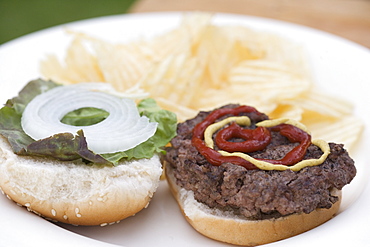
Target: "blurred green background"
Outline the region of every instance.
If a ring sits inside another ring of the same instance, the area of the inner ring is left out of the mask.
[[[0,0],[0,44],[1,44],[21,36],[43,29],[53,26],[74,21],[96,17],[126,13],[135,0]]]

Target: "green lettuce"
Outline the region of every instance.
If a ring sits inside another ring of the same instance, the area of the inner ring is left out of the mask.
[[[55,83],[52,81],[46,81],[41,79],[38,79],[31,81],[19,92],[18,96],[8,100],[6,103],[6,106],[12,107],[18,114],[22,114],[26,106],[34,97],[60,85],[60,84]]]
[[[100,122],[107,118],[109,115],[109,113],[101,109],[94,108],[90,107],[85,107],[87,108],[81,108],[66,114],[61,120],[61,122],[69,125],[78,126],[89,126]]]
[[[147,117],[153,122],[157,122],[158,126],[154,135],[146,141],[131,149],[126,151],[109,154],[96,154],[88,149],[87,143],[82,130],[79,131],[74,135],[70,133],[61,133],[41,140],[35,141],[24,132],[21,126],[21,120],[22,114],[27,104],[35,97],[40,94],[60,85],[50,81],[46,81],[40,79],[29,82],[20,92],[18,96],[7,101],[4,107],[0,109],[0,134],[8,140],[14,152],[19,155],[25,155],[46,157],[53,158],[60,160],[72,160],[81,159],[87,163],[92,163],[106,165],[117,165],[119,161],[135,159],[150,158],[156,153],[165,153],[163,147],[176,135],[177,121],[176,115],[169,111],[161,109],[154,100],[149,98],[141,101],[138,105],[138,109],[141,115]],[[103,120],[108,116],[107,112],[94,108],[82,108],[66,115],[62,120],[64,123],[77,126],[86,126],[94,124]]]
[[[18,96],[11,99],[7,101],[4,107],[0,109],[0,134],[7,138],[15,153],[18,154],[26,152],[26,146],[33,142],[34,140],[25,134],[21,126],[21,120],[22,114],[26,106],[32,99],[38,95],[60,85],[50,81],[46,81],[38,79],[31,81],[19,92]]]

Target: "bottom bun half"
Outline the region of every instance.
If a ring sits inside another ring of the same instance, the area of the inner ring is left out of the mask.
[[[77,225],[105,225],[114,223],[135,214],[147,206],[158,186],[163,169],[158,156],[148,159],[126,162],[114,167],[87,165],[82,162],[62,162],[45,158],[38,158],[15,155],[4,138],[0,138],[0,188],[7,197],[37,214],[50,220]]]
[[[252,246],[266,244],[288,238],[304,232],[316,227],[332,218],[338,212],[341,199],[341,191],[334,191],[340,199],[328,209],[318,209],[308,214],[294,214],[276,219],[256,220],[247,220],[236,215],[231,212],[227,212],[211,208],[206,205],[195,200],[193,192],[180,187],[176,184],[172,168],[167,164],[165,168],[167,182],[184,216],[194,229],[205,236],[219,241],[237,245]]]

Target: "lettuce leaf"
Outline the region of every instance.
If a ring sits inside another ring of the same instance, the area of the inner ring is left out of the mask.
[[[18,96],[11,99],[6,102],[6,106],[13,107],[18,114],[22,114],[26,106],[34,97],[51,89],[60,85],[52,81],[46,81],[41,79],[37,79],[32,81],[31,81],[19,92]]]
[[[161,109],[153,99],[144,99],[138,105],[138,109],[141,115],[147,116],[152,121],[158,122],[158,126],[155,135],[150,138],[145,142],[127,151],[110,154],[96,154],[89,150],[82,130],[75,135],[68,133],[61,133],[41,140],[35,141],[24,132],[21,126],[21,120],[22,114],[26,106],[34,97],[55,87],[60,85],[50,81],[46,81],[40,79],[29,82],[21,91],[18,96],[7,101],[4,107],[0,109],[0,134],[7,138],[14,152],[19,155],[24,155],[50,157],[60,160],[72,160],[81,159],[87,163],[91,163],[106,165],[117,165],[119,161],[135,159],[150,158],[156,153],[164,152],[163,147],[176,135],[177,119],[175,114],[166,110]],[[104,120],[107,113],[95,108],[82,108],[82,109],[66,115],[64,119],[65,123],[77,126],[88,125]]]
[[[31,138],[26,134],[25,134],[21,126],[21,114],[17,113],[17,111],[13,108],[8,106],[4,106],[4,107],[0,109],[0,134],[7,138],[15,154],[19,154],[25,151],[26,146],[35,141]]]
[[[76,136],[70,133],[64,133],[58,134],[48,138],[33,142],[27,146],[27,150],[24,152],[20,152],[20,155],[30,155],[41,156],[58,159],[63,161],[74,160],[82,158],[85,162],[92,162],[96,164],[111,164],[101,156],[90,151],[87,146],[86,138],[85,138],[82,130],[78,131]]]
[[[66,114],[61,120],[61,122],[69,125],[78,126],[89,126],[100,122],[107,118],[109,115],[109,113],[101,109],[99,109],[91,107],[84,107],[86,108],[81,108]]]
[[[27,104],[35,97],[40,94],[60,85],[57,84],[51,81],[46,81],[39,79],[29,82],[19,93],[17,97],[15,97],[7,101],[4,107],[0,109],[0,134],[7,138],[14,152],[18,154],[25,152],[25,148],[34,141],[34,140],[25,134],[21,126],[21,117],[24,110]]]

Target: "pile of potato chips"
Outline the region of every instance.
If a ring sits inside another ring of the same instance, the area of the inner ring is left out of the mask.
[[[153,97],[163,108],[176,112],[180,122],[195,116],[199,110],[210,110],[229,103],[235,103],[251,105],[273,118],[287,117],[300,121],[310,129],[313,137],[345,144],[347,149],[351,148],[359,138],[363,127],[362,122],[353,117],[353,106],[340,98],[322,92],[312,81],[303,48],[274,34],[256,31],[244,26],[221,26],[212,23],[212,14],[196,13],[184,15],[177,28],[149,39],[139,39],[124,43],[113,43],[81,33],[71,32],[74,38],[67,51],[65,61],[60,61],[55,55],[50,55],[41,62],[41,73],[48,79],[67,84],[92,81],[96,81],[111,83],[118,91],[135,94],[141,97]]]

